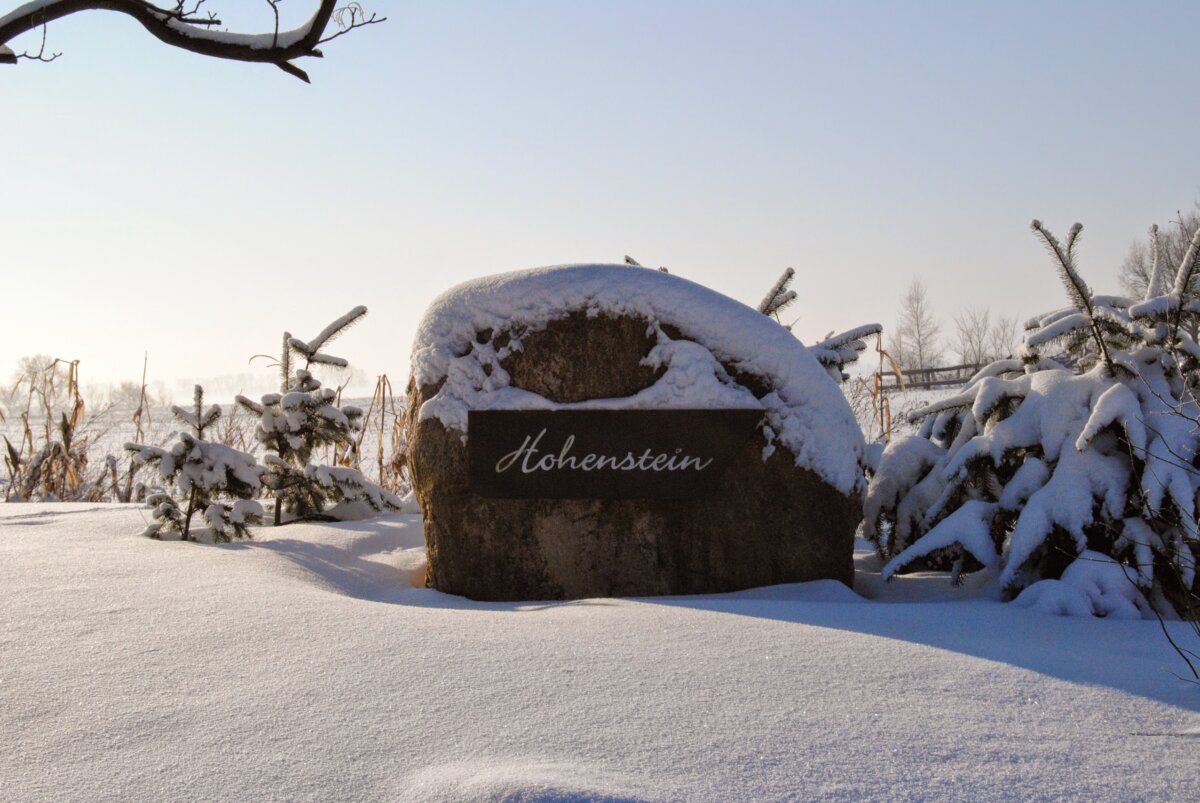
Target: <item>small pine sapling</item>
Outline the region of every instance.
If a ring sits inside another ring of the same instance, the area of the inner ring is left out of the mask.
[[[255,435],[268,451],[263,460],[267,469],[262,481],[276,496],[275,525],[281,524],[284,509],[296,519],[311,519],[325,516],[328,506],[342,502],[363,502],[376,512],[399,508],[400,500],[392,494],[367,481],[357,470],[343,467],[312,466],[312,457],[318,448],[350,449],[354,447],[363,416],[362,410],[354,405],[339,406],[337,392],[323,386],[310,370],[315,365],[347,367],[347,360],[320,351],[324,346],[366,315],[367,308],[360,305],[334,321],[310,341],[300,340],[285,332],[278,364],[281,378],[280,392],[263,396],[259,403],[239,395],[236,402],[259,417]],[[303,368],[295,367],[296,358],[303,358]]]
[[[196,384],[192,409],[172,407],[174,416],[191,430],[179,433],[177,443],[169,449],[133,443],[124,444],[137,463],[155,465],[161,478],[174,487],[175,494],[167,492],[152,494],[146,499],[153,507],[152,520],[144,534],[159,539],[166,532],[177,532],[184,541],[195,540],[191,524],[194,513],[201,512],[210,525],[214,542],[229,542],[232,538],[251,537],[247,525],[261,523],[263,507],[252,498],[261,488],[263,469],[252,456],[223,444],[205,441],[205,433],[221,416],[220,406],[204,407],[202,386]]]

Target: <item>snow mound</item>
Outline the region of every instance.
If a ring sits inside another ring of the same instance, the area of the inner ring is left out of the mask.
[[[543,268],[486,277],[458,285],[436,299],[419,324],[412,355],[412,375],[420,387],[445,382],[421,408],[420,420],[435,418],[448,428],[467,433],[467,409],[664,408],[748,407],[765,410],[769,455],[776,442],[793,452],[798,465],[812,470],[844,494],[862,485],[863,436],[842,393],[806,347],[787,329],[756,310],[702,286],[673,275],[617,265],[580,265]],[[550,321],[581,310],[590,315],[637,316],[647,319],[659,343],[647,360],[667,370],[653,386],[629,398],[561,404],[513,387],[499,362],[520,345],[520,335],[541,329]],[[760,399],[730,378],[724,366],[769,380],[772,391]],[[478,331],[514,332],[514,339],[500,349],[476,341]],[[678,330],[691,342],[671,339],[662,329],[665,324]]]
[[[1126,619],[1154,619],[1151,608],[1135,584],[1135,576],[1114,560],[1101,553],[1089,550],[1083,552],[1063,573],[1060,580],[1046,579],[1030,585],[1014,600],[1014,604],[1049,614],[1065,616],[1096,616]]]
[[[425,545],[419,516],[396,514],[380,516],[376,514],[368,520],[318,524],[298,522],[279,528],[264,527],[256,530],[254,543],[241,546],[274,557],[263,568],[264,576],[273,581],[279,580],[343,597],[378,602],[395,602],[415,595],[426,596],[437,593],[425,589]]]
[[[785,584],[749,589],[722,595],[715,595],[716,599],[727,597],[748,600],[786,603],[816,603],[845,604],[862,603],[864,599],[843,583],[835,580],[816,580],[801,583]]]
[[[645,790],[636,790],[628,780],[611,773],[573,763],[539,761],[535,759],[515,759],[505,762],[457,762],[430,767],[416,773],[408,781],[408,788],[399,800],[426,803],[458,803],[462,801],[509,803],[625,803],[663,799],[656,796],[648,796]]]

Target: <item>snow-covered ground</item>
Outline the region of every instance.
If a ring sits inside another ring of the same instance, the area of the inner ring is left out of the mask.
[[[1055,617],[975,597],[932,576],[903,576],[884,588],[873,554],[859,556],[858,594],[832,581],[784,586],[719,596],[512,604],[477,603],[421,588],[424,560],[420,518],[404,515],[351,524],[261,528],[254,542],[220,546],[156,542],[140,537],[146,511],[132,506],[0,505],[0,800],[440,800],[1125,799],[1193,800],[1200,771],[1200,688],[1174,676],[1182,667],[1154,622]]]

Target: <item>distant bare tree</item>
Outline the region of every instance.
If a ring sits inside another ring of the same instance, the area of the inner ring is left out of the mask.
[[[1017,342],[1018,322],[1015,317],[999,317],[993,320],[988,309],[965,308],[955,316],[955,339],[954,348],[961,363],[979,365],[1010,356],[1015,352]]]
[[[919,279],[913,279],[901,301],[896,325],[892,331],[889,346],[890,355],[906,370],[936,368],[943,357],[940,341],[941,325],[935,318],[927,296],[927,289]]]
[[[991,340],[992,328],[989,309],[966,308],[960,311],[954,318],[956,338],[954,347],[960,361],[965,364],[981,364],[991,360]]]
[[[131,411],[139,409],[142,405],[153,406],[164,403],[154,397],[148,390],[144,390],[142,385],[133,381],[123,381],[118,384],[109,388],[107,396],[107,404],[121,411]]]
[[[1016,353],[1018,343],[1019,323],[1017,317],[998,317],[990,328],[988,336],[990,359],[1001,359],[1011,357]]]

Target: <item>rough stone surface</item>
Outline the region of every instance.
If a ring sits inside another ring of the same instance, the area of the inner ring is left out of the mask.
[[[468,486],[467,449],[460,432],[448,430],[437,419],[418,420],[420,406],[437,392],[437,385],[418,387],[409,383],[406,434],[415,492],[424,514],[430,587],[480,600],[522,600],[724,592],[758,586],[827,578],[852,584],[853,535],[862,513],[858,498],[842,494],[811,471],[797,467],[789,451],[780,447],[764,462],[762,434],[756,432],[725,471],[718,493],[695,500],[570,500],[486,499],[473,494]],[[644,319],[572,314],[520,339],[524,348],[502,363],[513,385],[561,402],[629,396],[654,382],[654,372],[638,364],[653,344]]]
[[[503,363],[513,385],[559,403],[571,403],[594,399],[631,396],[653,384],[660,372],[638,363],[656,343],[645,320],[629,317],[616,318],[607,316],[589,318],[585,312],[574,312],[564,318],[548,322],[544,328],[521,337],[522,349],[513,353]]]

